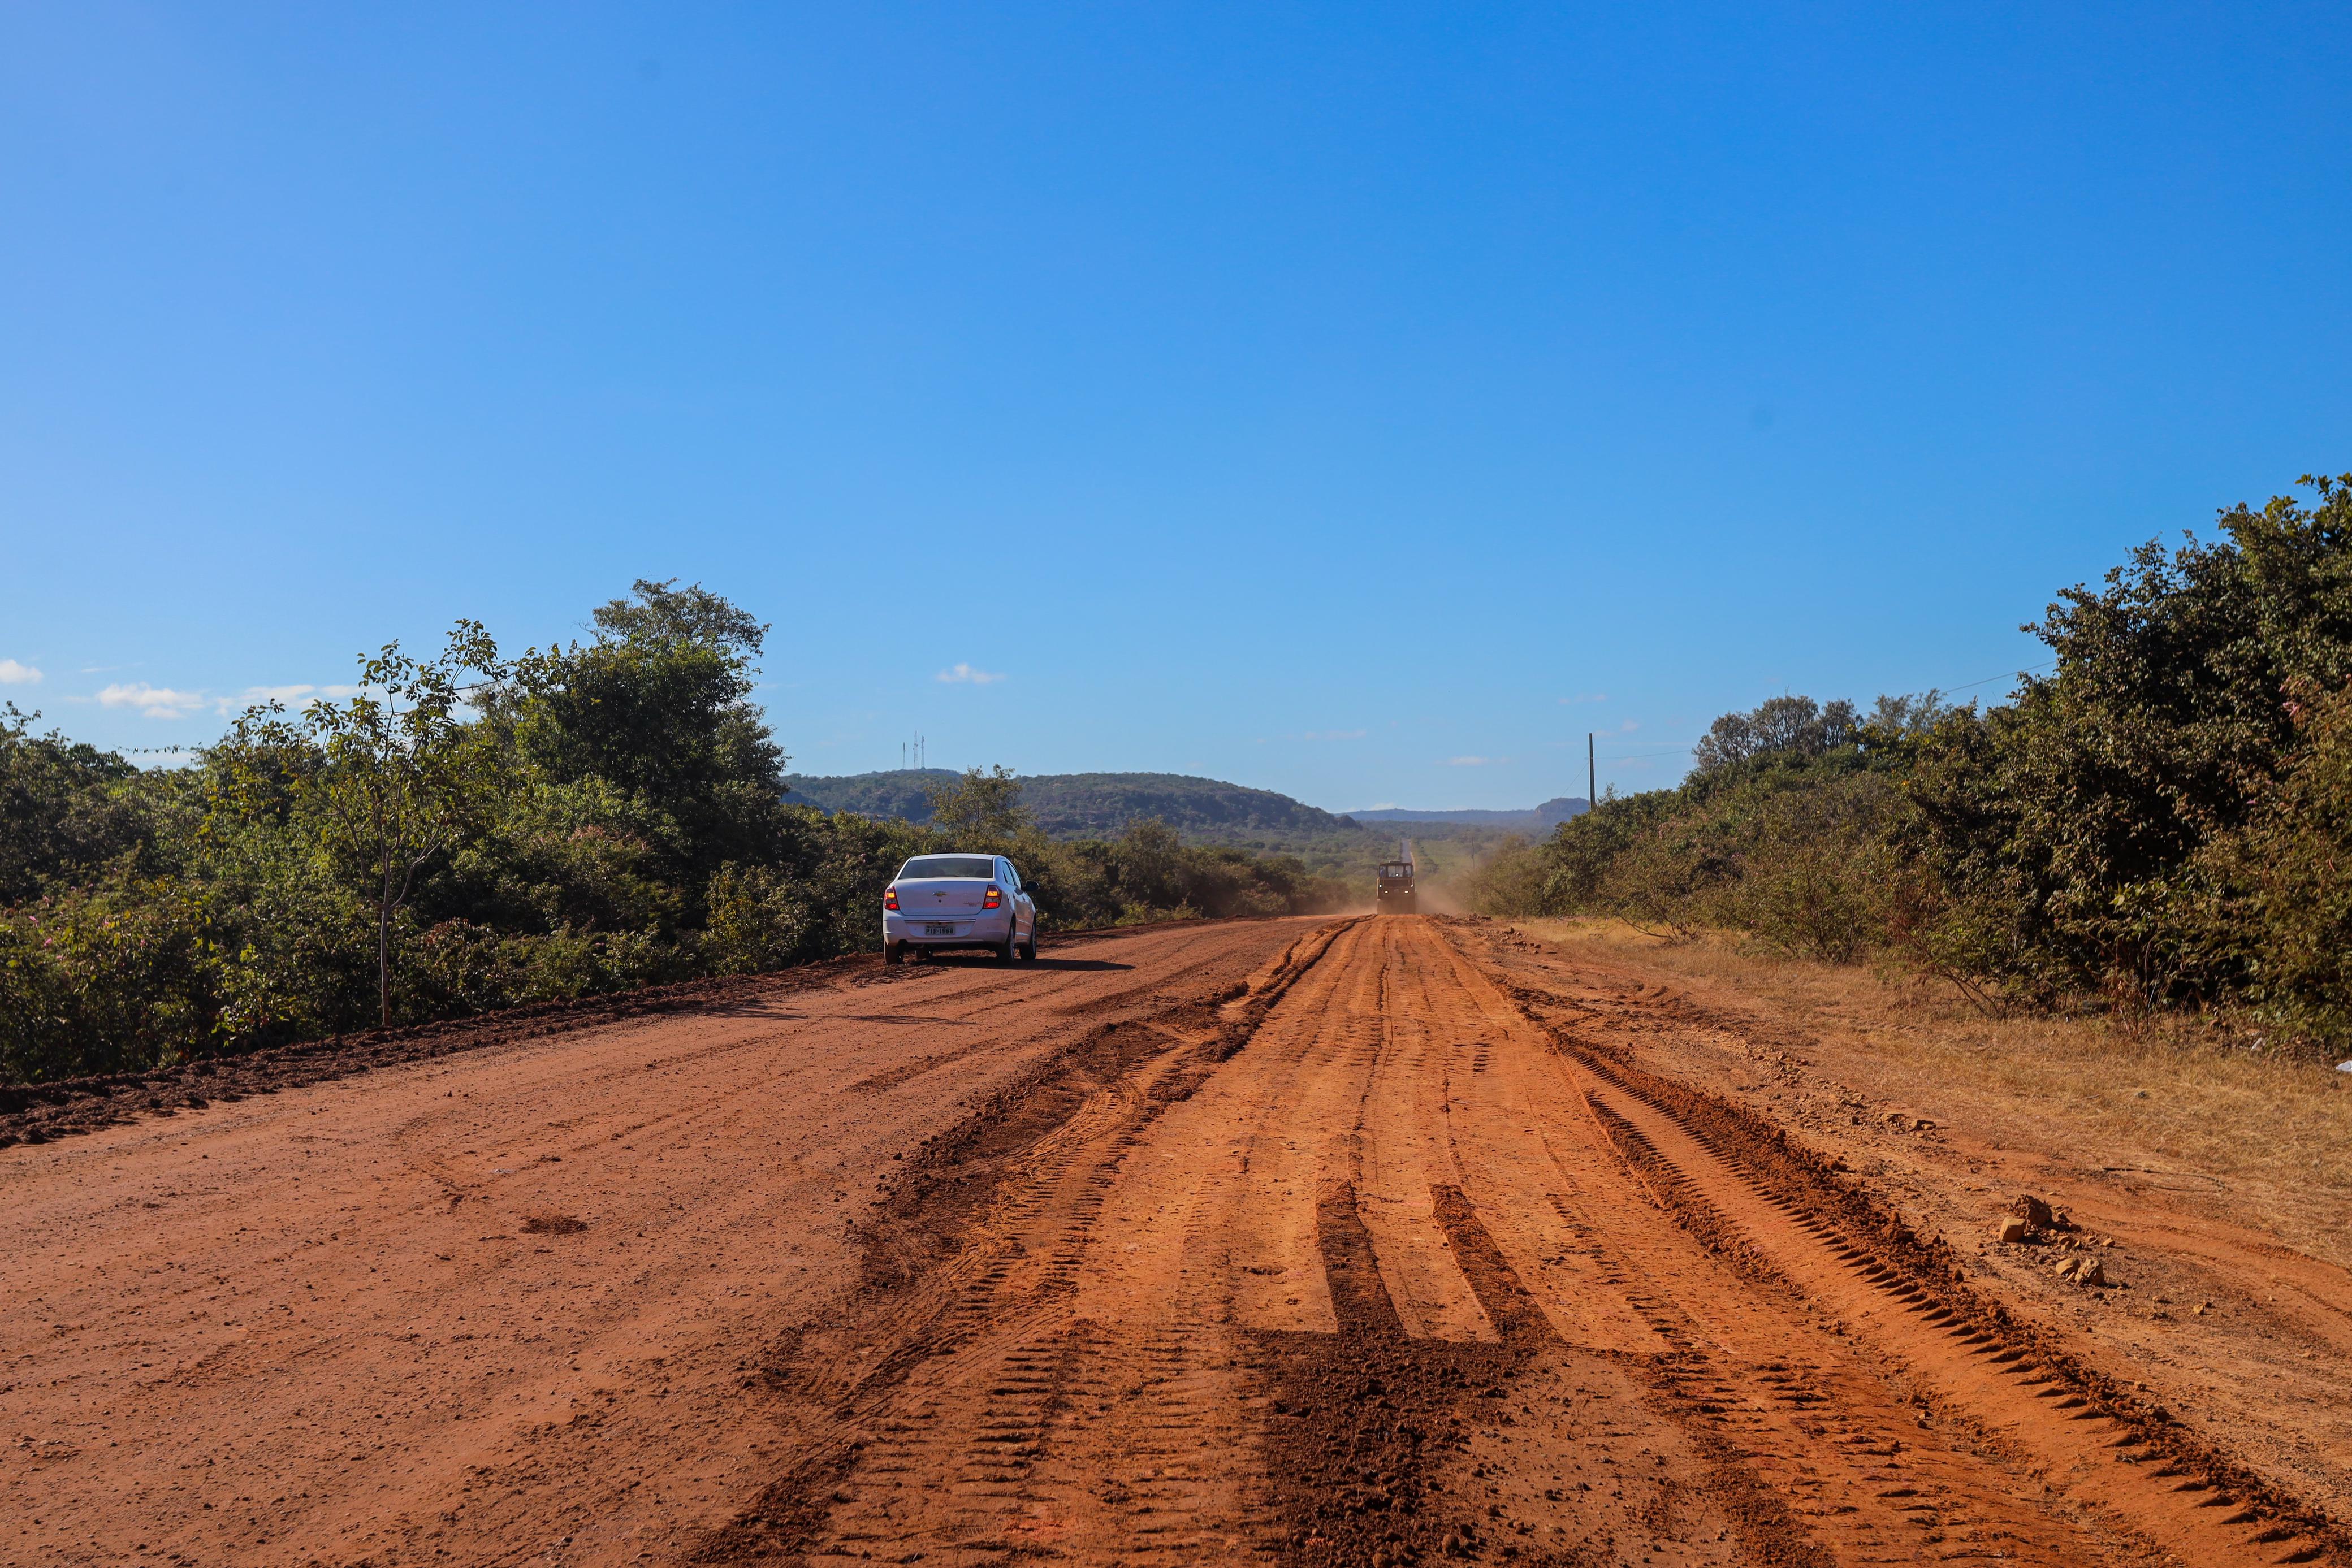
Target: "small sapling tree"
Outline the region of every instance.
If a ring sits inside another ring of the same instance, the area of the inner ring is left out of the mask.
[[[487,685],[507,675],[496,644],[478,622],[459,621],[437,658],[419,663],[391,643],[361,663],[359,690],[344,700],[314,700],[290,717],[279,702],[247,710],[213,754],[217,766],[214,807],[250,815],[288,812],[309,825],[317,852],[369,905],[375,929],[380,1022],[391,1023],[390,986],[397,923],[425,870],[480,828],[506,783],[506,757],[488,729],[468,715],[469,674]]]

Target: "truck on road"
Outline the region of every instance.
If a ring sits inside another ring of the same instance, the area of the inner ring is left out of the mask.
[[[1416,868],[1412,846],[1409,840],[1401,841],[1399,858],[1383,862],[1378,869],[1376,907],[1380,914],[1413,914],[1415,907],[1414,880]]]

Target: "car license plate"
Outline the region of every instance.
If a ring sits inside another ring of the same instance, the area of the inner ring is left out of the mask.
[[[951,924],[930,923],[925,925],[924,934],[928,936],[940,936],[956,935],[956,927]]]

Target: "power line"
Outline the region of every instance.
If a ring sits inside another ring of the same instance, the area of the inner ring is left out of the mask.
[[[2016,671],[1988,676],[1968,684],[1948,687],[1931,688],[1939,694],[1968,690],[2000,679],[2018,679],[2030,674],[2039,674],[2053,668],[2057,661],[2053,658],[2042,664]]]

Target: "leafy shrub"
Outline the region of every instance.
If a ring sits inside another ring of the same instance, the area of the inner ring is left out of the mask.
[[[690,952],[652,932],[582,932],[567,928],[547,933],[505,933],[461,921],[448,921],[418,934],[410,943],[396,1002],[403,1022],[467,1015],[527,1003],[572,999],[688,977],[704,971]]]
[[[770,868],[726,866],[714,877],[708,898],[709,918],[702,948],[713,970],[719,973],[769,972],[817,956],[822,941],[823,916],[813,905],[807,885]]]
[[[119,876],[94,889],[47,895],[0,913],[0,1073],[12,1081],[39,1081],[97,1073],[142,1071],[171,1064],[212,1044],[224,1005],[219,956],[199,898],[184,884]]]
[[[0,705],[0,904],[22,902],[55,883],[93,875],[129,854],[143,862],[154,829],[140,796],[126,787],[138,771],[121,758],[55,734],[35,737],[30,729],[39,714],[26,715],[9,703]]]
[[[2185,970],[2235,977],[2235,988],[2252,1014],[2293,1040],[2334,1043],[2352,1040],[2352,688],[2314,693],[2307,688],[2293,706],[2298,743],[2283,775],[2262,790],[2245,824],[2217,835],[2201,849],[2160,913],[2168,933],[2178,940]]]

